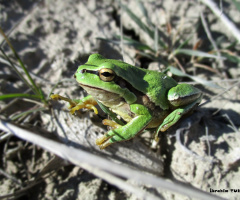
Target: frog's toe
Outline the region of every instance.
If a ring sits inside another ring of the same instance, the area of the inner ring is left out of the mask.
[[[96,140],[96,144],[101,148],[99,149],[103,149],[112,144],[118,142],[125,140],[127,140],[120,135],[118,135],[114,132],[112,131],[108,131],[110,132],[106,133],[101,137],[97,139]]]
[[[96,144],[98,145],[100,149],[104,149],[110,145],[116,142],[121,141],[123,140],[119,140],[119,137],[115,135],[112,136],[110,136],[106,139],[104,136],[96,140]]]
[[[57,94],[51,94],[50,97],[51,99],[56,100],[61,100],[61,96]]]
[[[106,148],[107,147],[113,143],[109,140],[108,140],[103,143],[104,144],[99,145],[99,147],[101,150]]]
[[[96,145],[97,145],[102,149],[104,149],[100,147],[102,146],[106,146],[103,144],[107,142],[108,141],[110,141],[108,140],[114,136],[112,135],[108,135],[108,133],[105,133],[104,135],[96,139]]]
[[[108,119],[104,119],[102,122],[103,124],[111,127],[114,129],[121,127],[122,126],[117,123],[113,121]]]

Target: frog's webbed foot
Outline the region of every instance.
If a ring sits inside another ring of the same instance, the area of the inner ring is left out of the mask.
[[[90,109],[88,110],[93,110],[95,114],[98,114],[98,110],[97,109],[94,105],[85,103],[86,102],[82,102],[78,104],[70,109],[70,113],[72,114],[76,113],[74,112],[83,108]]]
[[[80,100],[73,100],[62,96],[57,94],[52,94],[50,97],[51,99],[56,100],[62,100],[68,102],[69,104],[70,113],[72,114],[76,113],[74,112],[83,108],[90,109],[88,110],[92,109],[96,115],[97,113],[98,115],[98,111],[95,105],[97,105],[97,102],[93,99],[91,95],[88,96]]]

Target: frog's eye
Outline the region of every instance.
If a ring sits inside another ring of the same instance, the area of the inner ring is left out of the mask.
[[[106,82],[110,82],[111,81],[115,78],[115,74],[113,70],[106,68],[104,68],[99,71],[99,75],[100,79]]]

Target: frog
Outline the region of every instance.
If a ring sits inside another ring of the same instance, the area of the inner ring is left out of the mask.
[[[187,83],[177,83],[173,78],[168,76],[164,73],[157,71],[150,70],[134,66],[122,61],[113,59],[108,59],[101,55],[96,53],[89,56],[88,61],[84,64],[79,66],[74,75],[74,77],[78,83],[89,95],[79,100],[75,100],[69,99],[57,94],[50,95],[52,99],[68,101],[70,105],[70,113],[74,114],[78,110],[85,108],[94,111],[95,114],[99,114],[96,106],[99,102],[106,107],[112,112],[117,114],[126,123],[121,125],[120,124],[108,119],[103,120],[103,124],[113,128],[103,135],[96,139],[96,145],[103,149],[115,143],[130,140],[146,129],[155,129],[154,138],[157,142],[159,139],[159,134],[166,131],[175,124],[185,115],[192,112],[201,102],[203,94],[201,90]]]

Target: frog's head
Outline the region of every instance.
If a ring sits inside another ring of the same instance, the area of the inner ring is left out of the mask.
[[[77,81],[80,85],[82,87],[91,95],[97,99],[106,101],[107,97],[110,101],[117,98],[124,98],[126,102],[130,104],[136,101],[137,98],[135,94],[129,90],[129,84],[131,84],[126,77],[126,74],[129,74],[132,79],[131,74],[136,74],[136,71],[131,69],[132,66],[126,63],[120,61],[108,59],[105,58],[99,54],[94,54],[89,57],[88,62],[83,65],[79,66],[74,76]]]

